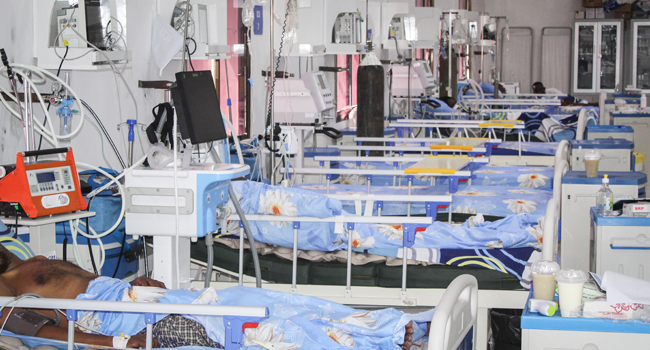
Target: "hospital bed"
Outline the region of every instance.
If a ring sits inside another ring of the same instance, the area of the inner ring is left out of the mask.
[[[351,282],[352,266],[348,258],[348,269],[345,286],[323,285],[304,285],[296,283],[296,277],[292,278],[292,284],[269,283],[264,286],[276,290],[311,295],[346,304],[357,304],[391,306],[405,306],[436,305],[442,293],[437,290],[417,289],[406,288],[406,278],[404,273],[402,288],[384,288],[357,286],[353,286]],[[487,340],[487,317],[489,308],[521,308],[526,300],[527,293],[523,291],[505,291],[481,290],[479,302],[478,339],[479,348],[484,348]],[[553,259],[557,254],[557,225],[552,223],[557,222],[558,208],[555,200],[551,199],[547,207],[543,242],[544,248],[542,255],[548,259]],[[247,215],[248,221],[265,220],[274,220],[292,222],[298,222],[306,218],[286,217],[257,217],[253,215]],[[246,284],[240,263],[239,282],[213,282],[214,286],[227,286],[239,284]],[[346,220],[365,220],[371,217],[358,217],[353,219],[349,218]],[[293,259],[294,277],[297,264],[297,259]],[[294,257],[297,256],[297,246],[294,244]],[[243,252],[243,241],[240,247],[240,257]],[[375,222],[385,220],[374,218]],[[406,270],[405,263],[402,270]]]
[[[0,297],[0,303],[9,308],[18,306],[22,308],[66,310],[66,318],[70,321],[76,321],[76,310],[109,311],[118,311],[136,313],[144,313],[147,321],[146,332],[147,337],[146,350],[152,349],[152,321],[154,314],[179,314],[221,316],[227,321],[225,350],[238,349],[242,344],[242,326],[248,322],[259,322],[268,317],[268,309],[264,307],[207,305],[147,303],[54,299],[37,298],[17,300],[11,297]],[[457,350],[461,344],[476,340],[478,308],[478,286],[475,278],[468,275],[461,275],[449,284],[442,296],[431,321],[428,350]],[[4,330],[3,335],[14,336],[20,339],[26,345],[34,348],[38,345],[50,345],[58,348],[71,350],[83,345],[74,343],[75,322],[69,322],[67,342],[40,338],[14,335]]]

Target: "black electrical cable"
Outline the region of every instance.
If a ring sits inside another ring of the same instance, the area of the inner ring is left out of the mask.
[[[69,51],[69,47],[66,45],[65,53],[64,54],[61,60],[57,70],[56,75],[58,77],[60,73],[63,64],[66,58]],[[41,133],[39,140],[39,144],[37,150],[41,151],[43,136]],[[45,127],[47,122],[48,117],[49,119],[49,114],[46,113],[44,116],[43,127]],[[49,112],[50,107],[51,105],[51,101],[52,100],[48,101],[47,111]],[[35,158],[35,161],[38,161],[38,154]]]
[[[186,39],[185,49],[187,50],[188,56],[188,60],[192,71],[195,71],[195,69],[193,65],[191,55],[195,53],[197,48],[197,46],[196,41],[192,38],[191,37]],[[191,53],[187,44],[187,40],[192,40],[190,41],[194,42],[194,49]]]
[[[92,245],[90,241],[90,238],[84,237],[87,239],[87,243],[89,251],[90,258],[94,273],[97,275],[99,275],[97,268],[95,263],[94,256],[92,249]],[[87,217],[85,218],[86,224],[86,232],[89,236],[90,235],[90,231],[89,218]],[[87,209],[87,212],[91,211],[90,210],[91,204],[95,197],[92,197],[89,202]]]
[[[92,114],[94,118],[97,122],[102,131],[106,137],[109,143],[113,149],[123,169],[126,169],[127,167],[118,150],[116,146],[100,119],[97,115],[87,103],[83,100],[81,100],[82,105]]]
[[[285,18],[283,24],[280,41],[277,60],[276,61],[275,68],[274,72],[275,72],[271,78],[271,87],[269,92],[270,94],[268,104],[265,131],[264,143],[267,148],[268,149],[273,152],[278,152],[280,149],[274,149],[269,145],[268,141],[271,141],[271,145],[273,144],[273,140],[267,140],[267,135],[269,139],[270,137],[268,131],[269,126],[271,126],[271,116],[273,108],[273,99],[275,86],[277,78],[276,78],[278,69],[279,71],[280,60],[283,48],[283,43],[285,36],[289,12],[291,7],[292,1],[288,1],[285,13]]]
[[[64,235],[63,246],[63,261],[67,261],[67,246],[68,240],[65,225],[65,223],[63,223],[63,231]]]
[[[119,254],[118,259],[115,270],[112,276],[112,278],[115,278],[117,274],[120,264],[121,260],[123,256],[124,247],[126,242],[126,232],[124,232],[123,235],[122,241]],[[145,248],[146,250],[146,245]]]

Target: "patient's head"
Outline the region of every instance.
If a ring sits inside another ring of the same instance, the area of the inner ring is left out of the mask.
[[[453,97],[449,96],[444,96],[439,99],[444,102],[448,105],[448,106],[452,108],[456,105],[456,101]]]

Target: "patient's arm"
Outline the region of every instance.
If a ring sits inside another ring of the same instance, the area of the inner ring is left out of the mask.
[[[59,325],[58,326],[50,325],[43,326],[36,334],[37,337],[63,341],[67,341],[68,337],[68,322],[63,316]],[[102,346],[113,347],[113,337],[109,336],[85,333],[80,331],[75,331],[75,342],[93,345]],[[146,344],[146,338],[144,334],[131,336],[127,344],[127,348],[144,348]],[[40,309],[35,311],[51,317],[54,316],[53,310],[42,310]],[[0,318],[0,324],[4,324],[5,319],[11,312],[3,312]],[[158,348],[158,341],[153,338],[153,346]],[[15,308],[12,312],[16,312],[20,310],[19,308]]]
[[[80,343],[101,346],[113,347],[113,337],[108,336],[84,333],[79,331],[75,331],[75,342]],[[46,325],[37,332],[36,336],[44,338],[65,341],[68,339],[67,329],[57,326]],[[127,344],[127,348],[146,348],[146,336],[142,333],[137,335],[131,336]],[[155,348],[159,347],[158,341],[153,338],[153,347]]]

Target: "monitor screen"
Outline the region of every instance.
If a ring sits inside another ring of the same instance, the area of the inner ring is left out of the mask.
[[[227,138],[226,132],[218,98],[212,75],[210,71],[195,71],[193,72],[182,72],[176,73],[177,85],[172,91],[173,102],[177,113],[181,132],[181,136],[185,139],[189,138],[192,144],[196,144],[220,140]]]
[[[321,74],[317,74],[316,76],[318,77],[319,83],[320,86],[322,90],[324,90],[328,87],[327,86],[325,83]]]
[[[43,172],[45,173],[40,173],[36,174],[37,180],[38,183],[42,183],[51,182],[55,181],[55,176],[53,172]]]

